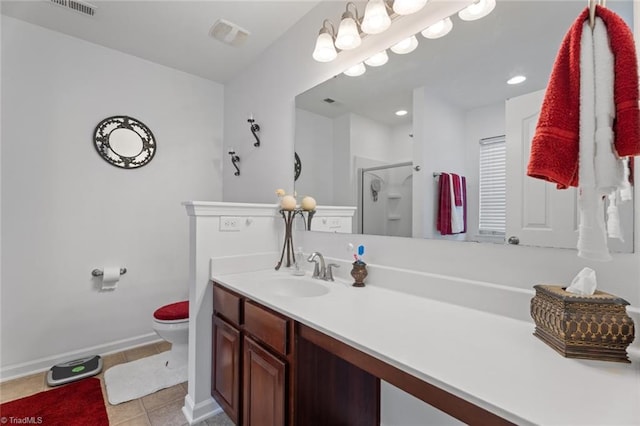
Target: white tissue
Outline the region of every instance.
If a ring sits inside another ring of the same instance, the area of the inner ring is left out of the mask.
[[[571,283],[569,287],[566,288],[566,291],[574,294],[583,295],[593,295],[595,292],[597,287],[597,283],[595,271],[587,267],[585,267],[575,276]]]
[[[114,291],[117,287],[120,277],[120,267],[104,267],[103,270],[101,289],[101,291]]]

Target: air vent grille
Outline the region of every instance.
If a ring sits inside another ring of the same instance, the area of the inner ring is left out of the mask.
[[[335,99],[330,98],[326,98],[324,99],[323,100],[323,101],[329,104],[331,104],[337,101],[333,100]]]
[[[242,46],[247,40],[250,34],[250,32],[229,21],[222,19],[218,19],[211,28],[209,32],[210,36],[226,44],[236,47]]]
[[[51,3],[69,9],[87,16],[94,16],[97,9],[97,7],[88,3],[82,1],[76,0],[50,0]]]

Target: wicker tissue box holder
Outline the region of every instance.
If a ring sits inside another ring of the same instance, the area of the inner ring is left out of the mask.
[[[536,294],[531,301],[531,315],[536,325],[534,335],[566,357],[630,363],[625,349],[634,341],[634,322],[627,314],[625,306],[630,304],[623,299],[601,291],[596,291],[593,295],[583,296],[566,292],[563,287],[550,285],[535,285]]]

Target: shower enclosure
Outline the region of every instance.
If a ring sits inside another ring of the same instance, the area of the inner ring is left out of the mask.
[[[411,237],[412,233],[412,180],[413,162],[404,162],[359,169],[359,232],[365,234]]]

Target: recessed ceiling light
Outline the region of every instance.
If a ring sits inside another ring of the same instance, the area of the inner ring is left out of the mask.
[[[516,85],[521,83],[525,81],[526,80],[526,76],[522,75],[518,75],[511,78],[507,81],[507,84],[512,85]]]
[[[406,110],[399,110],[395,112],[395,115],[400,116],[404,116],[408,114],[408,111]]]

